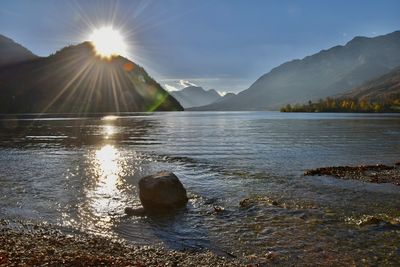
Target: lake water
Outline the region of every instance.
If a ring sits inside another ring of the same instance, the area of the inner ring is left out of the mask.
[[[325,166],[380,163],[391,164],[400,160],[400,116],[385,114],[315,114],[256,112],[180,112],[176,113],[129,114],[116,116],[78,118],[63,116],[36,119],[32,117],[0,119],[0,217],[5,218],[44,221],[67,227],[125,240],[137,244],[160,244],[171,249],[211,249],[222,255],[226,252],[239,256],[260,257],[271,251],[277,254],[281,264],[333,263],[340,264],[395,264],[400,262],[400,229],[382,226],[359,226],[355,223],[369,214],[393,221],[400,221],[400,187],[387,184],[380,185],[340,180],[328,177],[303,177],[304,169]],[[124,207],[140,206],[137,189],[138,179],[161,170],[168,170],[176,173],[188,190],[191,199],[186,210],[169,217],[124,217]],[[247,197],[256,203],[248,207],[240,207],[239,202]],[[223,206],[224,212],[215,213],[213,206]]]

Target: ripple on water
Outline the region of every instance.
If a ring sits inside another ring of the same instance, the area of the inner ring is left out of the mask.
[[[388,185],[375,185],[326,177],[302,177],[303,170],[322,166],[387,163],[392,164],[398,160],[400,126],[398,117],[343,114],[287,114],[254,112],[256,113],[169,113],[120,117],[75,119],[61,118],[48,118],[41,120],[19,120],[15,123],[0,123],[6,130],[0,132],[0,185],[1,216],[31,218],[53,222],[99,234],[120,238],[139,244],[158,244],[177,249],[190,248],[194,249],[211,248],[215,251],[267,259],[273,254],[281,264],[361,265],[396,264],[400,262],[398,253],[400,241],[398,229],[381,225],[357,225],[358,221],[365,221],[368,216],[374,216],[394,224],[398,222],[400,201],[398,188]],[[126,206],[140,206],[136,184],[141,177],[164,169],[174,171],[186,186],[191,197],[187,210],[172,217],[126,217],[123,211]],[[248,199],[251,205],[244,207],[239,204],[244,199]]]

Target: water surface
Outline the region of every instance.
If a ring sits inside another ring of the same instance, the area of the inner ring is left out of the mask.
[[[255,112],[176,112],[178,113],[127,114],[123,116],[104,116],[81,118],[66,115],[37,118],[33,116],[4,118],[0,120],[0,216],[4,218],[39,220],[94,233],[123,239],[136,244],[158,244],[175,249],[212,249],[218,253],[262,257],[270,251],[277,253],[282,263],[361,264],[400,263],[400,229],[383,226],[358,226],[357,221],[369,215],[400,222],[400,187],[386,184],[377,185],[324,177],[306,177],[302,175],[305,169],[324,166],[362,164],[392,164],[400,159],[400,116],[387,114],[314,114]],[[187,210],[170,217],[125,217],[123,211],[126,206],[140,206],[136,185],[140,177],[162,170],[170,170],[177,174],[188,189],[190,200]],[[247,207],[240,207],[239,202],[248,197],[255,203]],[[224,212],[215,213],[213,206],[223,206]]]

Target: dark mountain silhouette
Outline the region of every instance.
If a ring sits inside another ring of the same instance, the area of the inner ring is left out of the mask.
[[[96,56],[91,43],[86,42],[81,44],[64,48],[55,54],[45,58],[36,58],[16,64],[7,65],[0,68],[0,113],[77,113],[126,112],[149,111],[162,111],[183,110],[182,106],[154,80],[146,72],[143,68],[120,56],[109,59],[103,59]]]
[[[355,38],[343,46],[336,46],[300,60],[294,60],[283,64],[261,77],[251,86],[234,97],[206,106],[197,109],[202,110],[275,110],[288,103],[300,103],[342,93],[369,80],[376,78],[388,72],[400,64],[400,30],[392,33],[374,38],[360,37]]]
[[[27,49],[19,44],[15,42],[11,39],[4,36],[0,34],[0,67],[4,65],[8,65],[18,63],[24,61],[31,60],[37,58],[37,56]]]
[[[185,109],[188,108],[201,106],[210,104],[222,98],[217,91],[213,89],[205,90],[201,87],[193,86],[189,86],[177,91],[173,91],[169,93],[174,97]]]
[[[378,78],[369,81],[360,86],[357,87],[346,93],[339,95],[338,98],[355,99],[359,101],[378,102],[384,101],[388,99],[396,99],[400,100],[400,66],[392,71]]]

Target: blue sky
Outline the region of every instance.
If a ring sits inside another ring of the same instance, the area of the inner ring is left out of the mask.
[[[93,28],[111,24],[120,29],[129,44],[129,58],[142,65],[165,87],[179,89],[188,84],[196,84],[208,89],[215,88],[221,92],[228,91],[236,92],[246,89],[259,77],[285,61],[303,57],[339,44],[344,44],[355,36],[361,35],[370,37],[400,30],[400,1],[394,0],[367,1],[355,0],[315,1],[221,0],[202,0],[114,1],[16,0],[1,0],[0,5],[0,33],[5,35],[24,45],[38,55],[46,56],[67,45],[81,42],[88,38]]]

